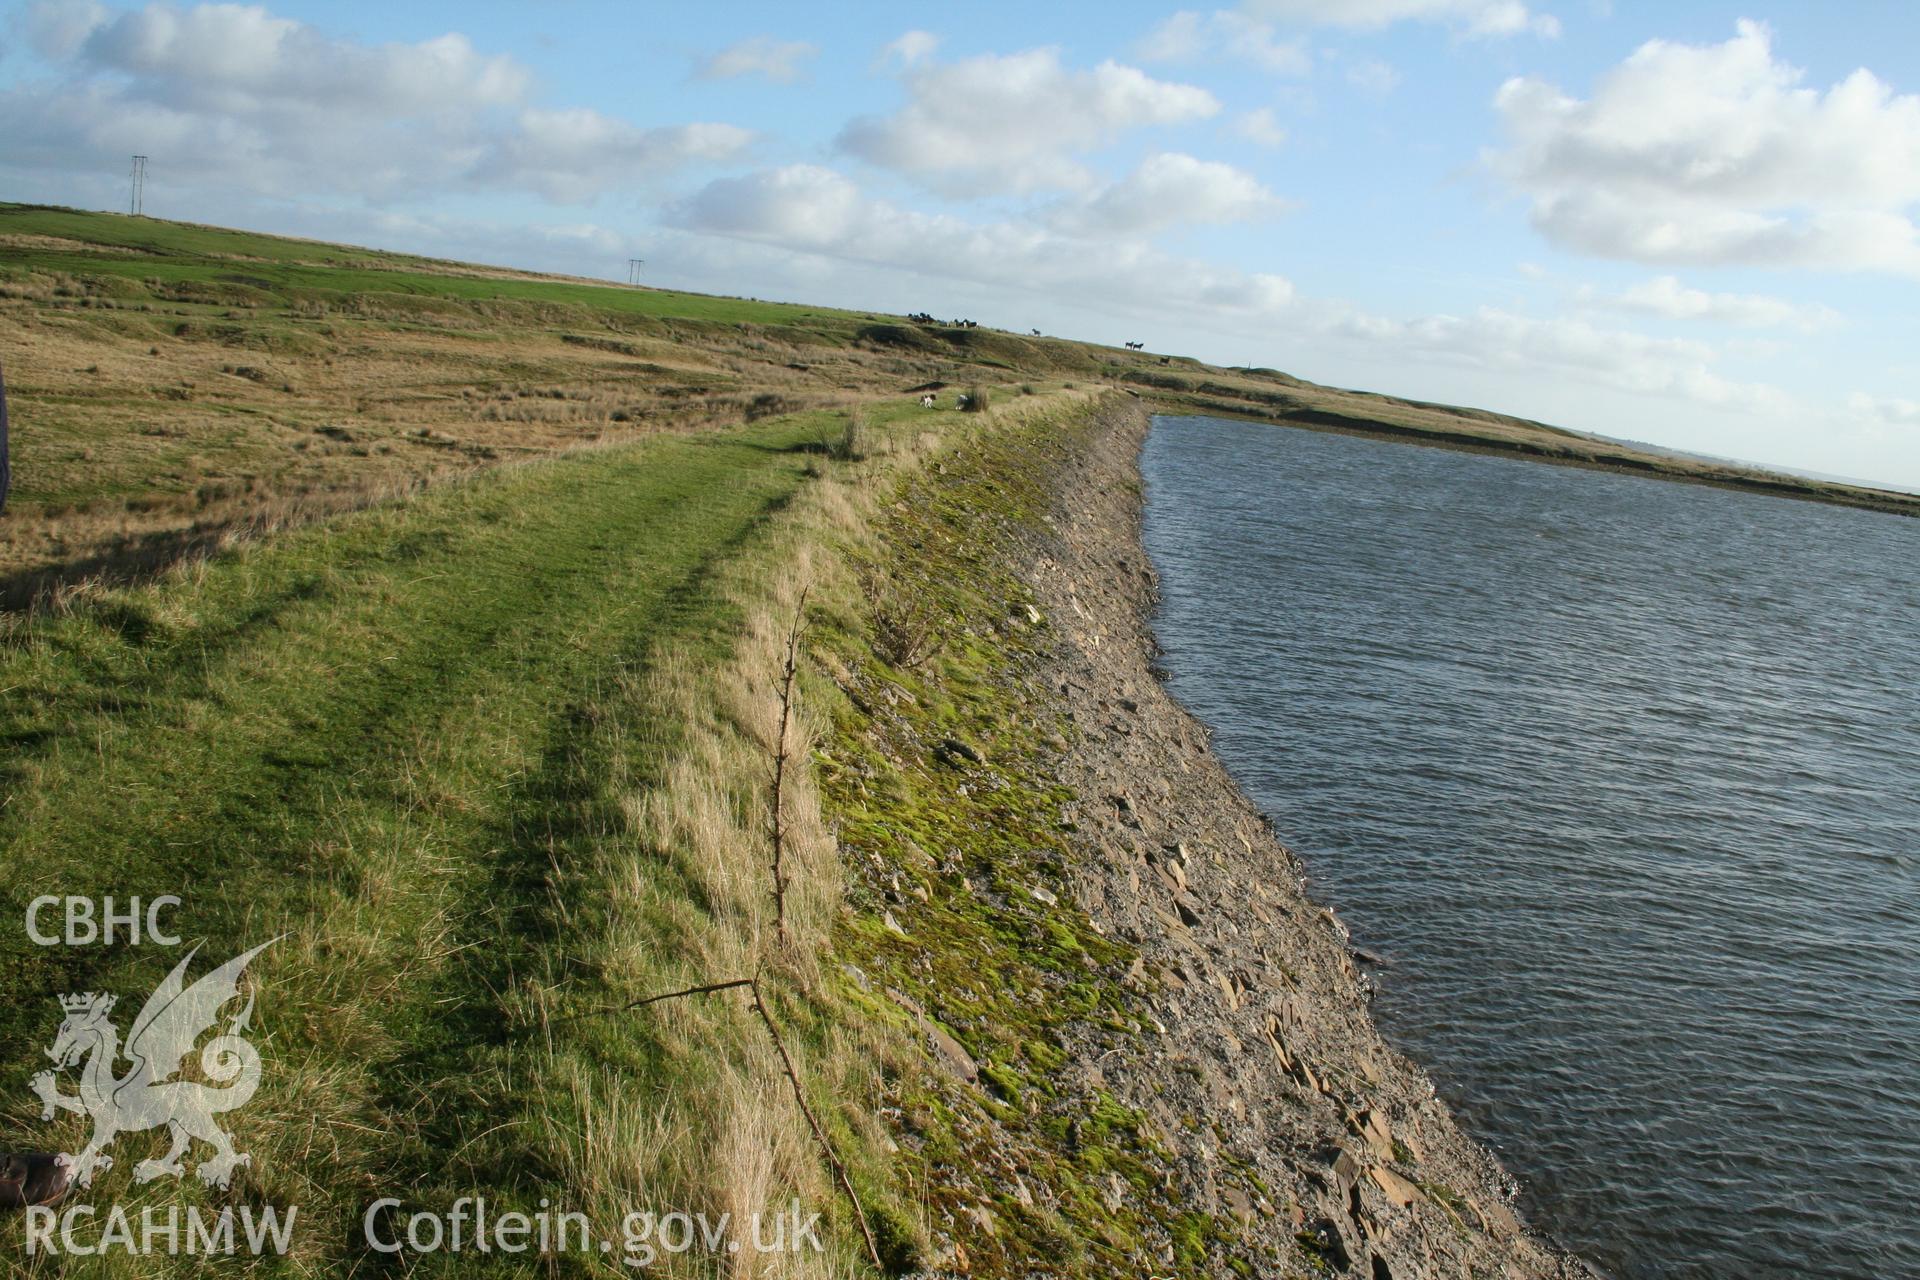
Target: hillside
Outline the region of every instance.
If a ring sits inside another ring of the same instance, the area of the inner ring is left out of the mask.
[[[16,416],[14,516],[0,520],[0,601],[17,605],[55,581],[153,566],[240,529],[293,522],[491,463],[724,423],[895,398],[918,386],[1112,384],[1136,390],[1156,406],[1475,448],[1912,513],[1920,498],[1670,458],[1506,417],[1312,385],[1270,370],[1224,370],[1184,358],[883,316],[597,283],[207,227],[21,205],[0,205],[0,352]]]

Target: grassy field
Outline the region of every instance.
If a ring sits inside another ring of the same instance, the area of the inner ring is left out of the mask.
[[[854,672],[916,690],[930,725],[966,728],[1013,767],[1024,721],[990,722],[984,681],[1005,650],[984,638],[911,660],[884,641],[886,610],[927,608],[926,623],[970,632],[1017,605],[988,559],[956,542],[973,494],[945,477],[953,440],[997,439],[1004,480],[1084,414],[1088,398],[1059,391],[976,416],[901,406],[864,411],[856,457],[841,412],[790,415],[742,428],[670,435],[494,469],[391,503],[244,543],[136,586],[84,588],[12,628],[0,650],[3,913],[18,921],[38,894],[184,899],[174,922],[214,960],[278,937],[252,968],[260,1005],[253,1033],[269,1066],[260,1095],[228,1123],[255,1162],[228,1192],[130,1177],[164,1142],[128,1139],[88,1199],[125,1207],[296,1205],[302,1221],[290,1256],[243,1267],[329,1276],[385,1270],[361,1237],[359,1214],[379,1195],[438,1212],[479,1195],[500,1211],[573,1206],[615,1241],[633,1205],[745,1216],[796,1201],[827,1216],[826,1254],[722,1268],[703,1256],[657,1260],[659,1274],[833,1275],[859,1269],[864,1247],[746,1006],[723,995],[612,1015],[625,1001],[714,979],[760,973],[808,1093],[854,1178],[891,1269],[929,1258],[930,1218],[966,1184],[932,1174],[965,1153],[966,1112],[1000,1106],[940,1085],[901,1010],[847,979],[846,961],[922,994],[941,973],[995,971],[994,1006],[1022,1014],[977,1049],[1004,1088],[1049,1062],[1052,1027],[1106,1011],[1121,968],[1113,947],[1083,928],[1029,948],[1014,922],[963,912],[911,918],[937,946],[897,947],[867,868],[850,896],[820,797],[824,785],[862,860],[898,852],[889,832],[968,841],[984,864],[1008,840],[1048,841],[1054,797],[1039,783],[964,807],[854,799],[843,788],[877,758],[845,693]],[[38,947],[19,929],[0,932],[0,976],[20,997],[0,1007],[0,1071],[24,1081],[59,1024],[62,991],[149,991],[179,956],[167,947]],[[773,934],[766,858],[765,792],[785,631],[803,615],[810,629],[787,812],[791,942]],[[1032,1248],[1072,1244],[1073,1274],[1099,1274],[1129,1243],[1087,1190],[1056,1220],[1010,1221],[1000,1254],[977,1255],[976,1274],[1020,1275]],[[1063,1189],[1116,1166],[1132,1137],[1064,1153],[1035,1120],[1025,1159]],[[0,1112],[5,1145],[79,1148],[89,1127],[77,1116],[48,1129],[24,1088]],[[156,1275],[196,1271],[193,1260],[114,1258],[67,1266],[75,1274]],[[875,1112],[904,1101],[929,1147],[901,1153]],[[434,1275],[494,1272],[503,1260],[435,1255],[414,1262]],[[589,1254],[522,1268],[591,1274],[621,1269]],[[932,537],[947,549],[915,565],[897,557]],[[1020,983],[1059,996],[1041,1006],[1014,997]],[[1027,472],[1021,501],[1044,501]]]
[[[0,207],[0,354],[16,418],[12,514],[0,520],[0,602],[17,605],[62,579],[147,568],[236,532],[281,526],[390,497],[483,466],[580,447],[886,399],[929,382],[1049,383],[1089,375],[1100,361],[1085,347],[951,328],[932,338],[879,317],[526,275],[209,228],[13,205]]]
[[[975,381],[1009,390],[1103,383],[1128,387],[1162,407],[1471,448],[1912,513],[1920,499],[1664,456],[1508,417],[1319,386],[1270,370],[1222,369],[1179,357],[882,316],[606,284],[119,215],[0,204],[0,344],[15,416],[13,514],[0,518],[0,607],[17,607],[65,580],[143,571],[232,537],[358,507],[502,461],[787,413],[896,399],[936,382],[946,396]]]
[[[563,1034],[528,1034],[553,1009],[640,994],[634,986],[700,954],[694,917],[721,910],[668,849],[645,849],[645,886],[599,884],[623,830],[622,805],[662,784],[678,725],[650,676],[665,661],[718,668],[742,622],[714,580],[728,560],[754,554],[804,477],[803,423],[654,442],[491,474],[403,505],[286,535],[150,587],[92,597],[17,637],[4,654],[6,916],[19,921],[34,894],[180,895],[189,936],[228,950],[286,934],[257,965],[261,988],[274,994],[260,1027],[277,1069],[237,1134],[266,1171],[255,1193],[309,1214],[315,1264],[353,1255],[349,1219],[364,1188],[404,1186],[429,1203],[440,1182],[529,1206],[541,1191],[591,1209],[588,1178],[569,1178],[568,1163],[601,1159],[569,1125],[620,1123],[620,1103],[601,1096],[619,1065],[640,1096],[661,1049],[644,1033],[586,1022]],[[176,956],[156,949],[36,948],[9,929],[3,969],[9,991],[36,994],[0,1009],[14,1065],[51,1040],[62,990],[149,990]],[[607,950],[621,934],[646,935],[654,961],[609,970]],[[139,1200],[116,1169],[106,1191]],[[59,1132],[71,1150],[83,1131],[77,1120]]]

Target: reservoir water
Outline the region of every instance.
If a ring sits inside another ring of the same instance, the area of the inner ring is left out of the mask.
[[[1521,1180],[1536,1225],[1622,1280],[1920,1277],[1920,521],[1687,485],[1241,422],[1160,417],[1143,453],[1147,546],[1163,582],[1157,629],[1172,690],[1214,730],[1217,750],[1363,944],[1384,957],[1376,1013],[1388,1037],[1432,1072],[1443,1095]]]

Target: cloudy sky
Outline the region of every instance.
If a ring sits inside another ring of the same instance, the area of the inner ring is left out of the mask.
[[[124,209],[129,154],[149,155],[148,213],[620,279],[634,255],[659,286],[944,315],[1284,369],[1316,380],[1489,407],[1672,447],[1920,488],[1920,4],[1514,0],[1251,0],[1227,9],[1105,2],[910,5],[487,3],[11,4],[0,3],[0,198]]]

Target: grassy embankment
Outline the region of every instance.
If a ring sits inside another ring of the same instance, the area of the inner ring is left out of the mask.
[[[356,1223],[375,1194],[445,1210],[458,1195],[582,1208],[607,1232],[634,1206],[742,1213],[797,1197],[830,1215],[832,1252],[796,1274],[844,1272],[862,1250],[760,1030],[735,992],[608,1018],[593,1011],[656,991],[762,968],[813,1098],[866,1201],[891,1263],[965,1259],[977,1274],[1020,1275],[1037,1257],[1089,1276],[1163,1254],[1195,1273],[1231,1254],[1231,1229],[1170,1205],[1116,1213],[1104,1200],[1118,1178],[1134,1206],[1154,1205],[1156,1138],[1139,1115],[1057,1095],[1062,1032],[1074,1023],[1136,1031],[1122,980],[1129,957],[1067,908],[1039,911],[1030,888],[1064,878],[1058,794],[1041,755],[1058,727],[1022,673],[1043,637],[1009,566],[1047,504],[1041,467],[1084,417],[1089,377],[1149,387],[1167,406],[1279,416],[1330,411],[1350,393],[1062,341],[544,278],[175,224],[0,206],[0,351],[14,396],[17,499],[0,525],[0,572],[19,591],[223,547],[133,587],[69,586],[0,637],[0,864],[8,919],[37,893],[183,896],[179,923],[217,959],[284,932],[257,964],[264,1090],[231,1125],[257,1163],[225,1194],[128,1178],[148,1139],[123,1139],[96,1201],[299,1204],[296,1272],[378,1270]],[[0,933],[0,1076],[9,1080],[0,1144],[78,1143],[77,1121],[46,1129],[25,1086],[60,1017],[54,994],[91,987],[121,993],[120,1024],[176,957],[164,949],[35,948],[17,925]],[[804,584],[812,622],[802,724],[822,751],[788,791],[797,871],[793,946],[770,942],[764,799],[782,641]],[[982,418],[921,411],[903,392],[933,382],[990,385],[999,408]],[[915,1044],[935,1022],[966,1047],[980,1083],[960,1084]],[[866,459],[825,454],[858,408],[870,435]],[[100,1274],[164,1274],[167,1262],[115,1259]],[[1447,431],[1475,418],[1413,406]]]
[[[803,419],[706,437],[666,439],[517,468],[242,548],[146,587],[91,593],[15,632],[0,657],[8,799],[0,824],[6,918],[19,923],[34,894],[181,896],[180,925],[216,959],[278,934],[287,936],[256,963],[266,1084],[231,1127],[257,1161],[237,1195],[301,1208],[300,1263],[318,1273],[367,1256],[354,1215],[381,1190],[442,1209],[463,1193],[529,1209],[542,1197],[591,1212],[604,1230],[634,1205],[747,1210],[789,1187],[820,1208],[833,1203],[751,1025],[719,999],[625,1018],[570,1016],[717,973],[752,972],[763,960],[767,904],[758,806],[774,608],[792,588],[791,554],[865,483],[861,476],[808,480],[814,424]],[[39,1127],[24,1085],[58,1021],[57,992],[115,990],[131,1008],[178,956],[161,948],[34,948],[17,925],[0,937],[9,1002],[0,1012],[10,1086],[6,1140],[78,1146],[81,1122]],[[837,883],[815,817],[795,794],[798,950],[771,958],[778,1000],[803,1000]],[[856,1063],[796,1006],[793,1035],[819,1065],[810,1082],[830,1097]],[[127,1182],[143,1138],[125,1141],[95,1200],[163,1204],[198,1190]]]
[[[836,684],[833,748],[820,762],[827,813],[838,825],[850,910],[839,948],[857,967],[845,998],[863,1017],[883,1022],[907,1008],[959,1042],[979,1077],[962,1084],[966,1068],[901,1074],[886,1083],[904,1153],[894,1175],[925,1207],[929,1262],[986,1277],[1270,1274],[1277,1263],[1242,1246],[1238,1224],[1184,1200],[1166,1136],[1147,1115],[1118,1103],[1092,1073],[1063,1075],[1068,1041],[1139,1053],[1156,1038],[1144,994],[1155,985],[1132,946],[1105,936],[1073,902],[1079,852],[1069,839],[1088,800],[1061,784],[1056,764],[1080,734],[1056,700],[1043,658],[1054,637],[1015,568],[1048,548],[1053,531],[1051,476],[1095,426],[1089,413],[995,426],[960,441],[936,468],[910,478],[902,498],[875,527],[888,564],[862,564],[870,589],[865,631],[822,647]]]
[[[1033,462],[1085,413],[1080,399],[1033,397],[956,432],[992,442],[998,465],[979,466],[982,446],[915,479],[936,448],[918,408],[869,419],[870,460],[822,458],[816,418],[586,452],[514,468],[228,551],[140,587],[87,591],[12,633],[0,665],[8,689],[4,913],[17,921],[35,893],[183,896],[180,920],[214,957],[284,933],[256,965],[266,1085],[230,1127],[256,1161],[230,1195],[128,1178],[154,1140],[128,1138],[92,1199],[135,1208],[186,1199],[300,1206],[296,1271],[330,1274],[376,1261],[358,1238],[358,1212],[378,1194],[441,1211],[475,1193],[499,1207],[579,1206],[609,1235],[636,1205],[748,1214],[798,1197],[833,1220],[833,1255],[795,1273],[825,1274],[853,1264],[858,1242],[757,1030],[736,998],[717,996],[609,1018],[594,1011],[664,989],[764,969],[813,1099],[854,1172],[891,1264],[939,1256],[964,1236],[977,1274],[1019,1274],[1039,1256],[1086,1275],[1136,1256],[1150,1224],[1101,1209],[1099,1178],[1121,1172],[1147,1188],[1139,1117],[1110,1106],[1086,1117],[1046,1104],[1062,1026],[1083,1018],[1121,1020],[1124,956],[1069,912],[1035,914],[1012,890],[1058,874],[1057,791],[1033,765],[1032,706],[1010,704],[1008,673],[1040,634],[1006,568],[1006,544],[1045,499]],[[770,941],[763,804],[781,634],[805,584],[816,632],[805,692],[846,849],[860,859],[849,898],[808,771],[791,785],[794,947]],[[37,1069],[65,990],[145,991],[177,957],[166,949],[35,948],[11,930],[2,941],[7,989],[36,995],[0,1010],[9,1076]],[[969,1045],[987,1088],[960,1087],[915,1050],[911,1018],[880,984],[908,992]],[[45,1130],[19,1091],[6,1113],[7,1141],[79,1144],[80,1121]],[[1174,1217],[1190,1267],[1214,1228]],[[169,1274],[165,1262],[121,1260],[102,1274]],[[1018,1169],[1041,1202],[1016,1202],[1001,1169]],[[957,734],[982,758],[971,766],[940,753]],[[980,1208],[999,1216],[993,1232],[950,1217]],[[899,1107],[901,1149],[874,1110]]]
[[[329,1274],[378,1262],[359,1240],[358,1213],[377,1194],[444,1211],[460,1195],[484,1195],[498,1207],[578,1206],[609,1234],[634,1206],[744,1213],[799,1198],[830,1215],[832,1253],[799,1273],[839,1271],[859,1257],[859,1244],[757,1026],[736,997],[716,996],[610,1018],[593,1011],[666,988],[763,969],[805,1077],[894,1264],[929,1253],[944,1205],[979,1173],[937,1167],[962,1158],[967,1133],[1050,1059],[1046,1026],[1096,1009],[1096,976],[1072,971],[1099,940],[1054,927],[1037,947],[987,916],[952,920],[950,951],[931,929],[909,954],[871,909],[841,918],[842,881],[807,770],[788,789],[795,857],[794,947],[770,944],[763,795],[781,637],[802,584],[808,584],[819,660],[845,677],[897,669],[943,726],[987,706],[976,680],[1002,651],[982,638],[929,655],[899,653],[900,628],[955,625],[962,599],[982,604],[980,541],[951,563],[963,507],[915,500],[871,524],[947,431],[1030,432],[1081,412],[1072,393],[1021,397],[980,425],[895,398],[865,407],[868,459],[821,454],[845,429],[842,408],[780,413],[747,428],[661,433],[468,476],[179,565],[143,586],[79,588],[10,628],[0,660],[7,761],[0,829],[6,916],[20,922],[33,895],[182,896],[179,924],[213,959],[284,933],[255,966],[266,1083],[230,1127],[256,1161],[225,1194],[171,1181],[134,1186],[132,1164],[161,1149],[153,1137],[123,1139],[92,1200],[138,1208],[187,1201],[299,1205],[293,1270]],[[165,948],[37,948],[17,928],[0,935],[7,1073],[6,1142],[79,1146],[82,1121],[43,1127],[24,1085],[59,1019],[56,993],[107,989],[131,1007],[178,956]],[[980,859],[1028,823],[1045,843],[1043,808],[953,808],[848,802],[857,848],[873,858],[891,821],[933,842],[936,822]],[[908,1015],[821,961],[838,954],[915,993],[973,1042],[998,1093],[948,1090],[916,1049]],[[998,1234],[1012,1271],[1034,1232],[1072,1257],[1114,1256],[1127,1239],[1086,1191]],[[947,1008],[905,956],[1000,979],[967,999],[1004,1002],[1005,1045],[970,1033],[980,1010]],[[803,688],[832,760],[860,750],[859,713],[809,667]],[[898,1153],[871,1109],[889,1096],[910,1108],[914,1142]],[[1104,1169],[1135,1139],[1118,1114],[1083,1149]],[[902,559],[887,552],[926,535],[913,520],[940,520],[943,552]],[[1047,1173],[1046,1136],[1036,1116],[1028,1164],[1039,1187],[1078,1185]],[[75,396],[68,427],[113,439],[111,396],[98,423]],[[190,1265],[120,1258],[82,1270],[161,1275]],[[272,318],[239,316],[240,342],[272,341]],[[1012,994],[1052,986],[1071,998],[1033,1009]]]

